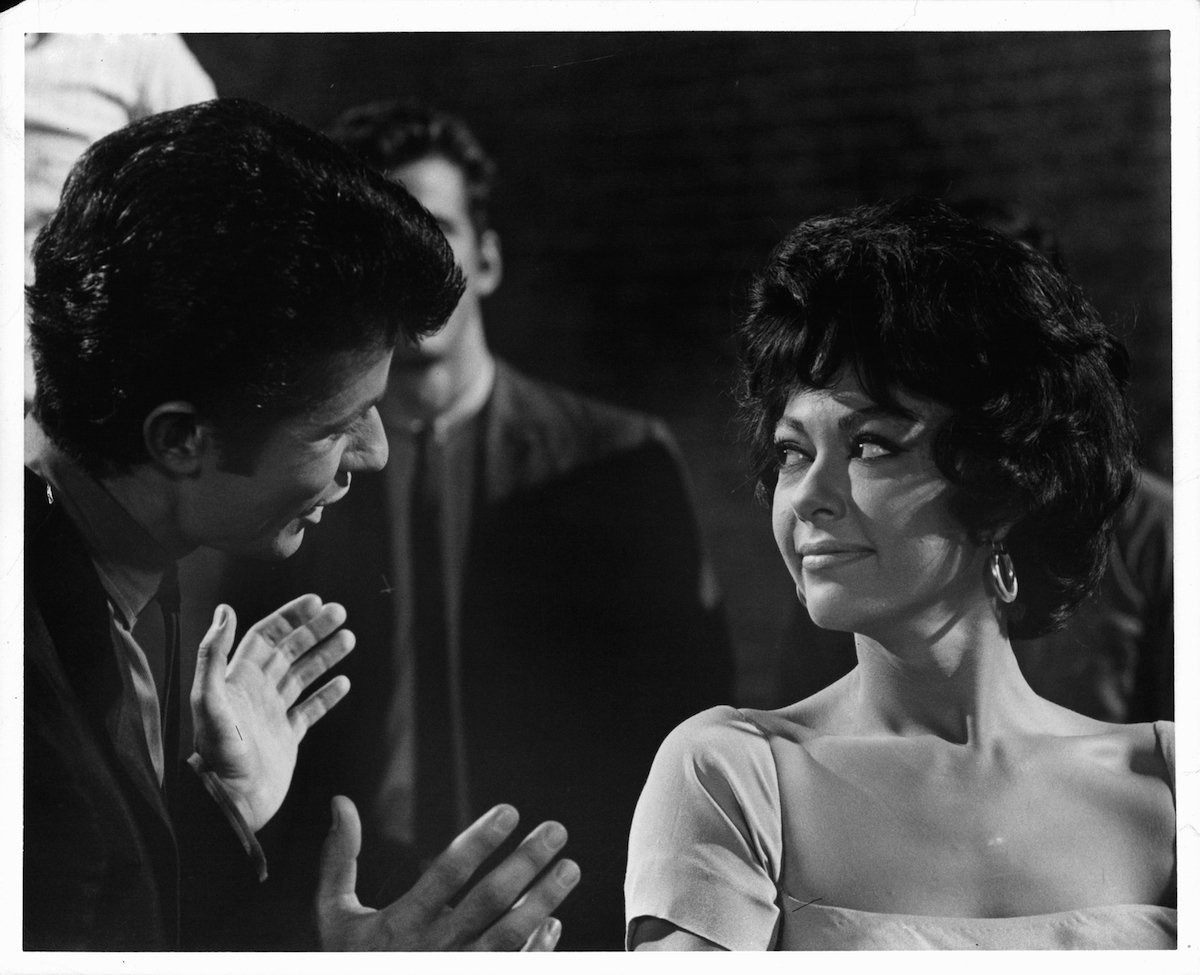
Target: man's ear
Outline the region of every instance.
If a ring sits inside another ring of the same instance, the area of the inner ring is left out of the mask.
[[[211,438],[207,429],[199,420],[199,413],[192,404],[185,401],[169,401],[156,406],[147,416],[143,425],[144,444],[153,463],[177,476],[191,476],[199,471],[204,454],[211,446]]]
[[[500,284],[502,277],[502,255],[499,235],[493,230],[488,228],[479,236],[479,263],[477,273],[473,275],[473,287],[480,297],[485,297],[493,293]]]

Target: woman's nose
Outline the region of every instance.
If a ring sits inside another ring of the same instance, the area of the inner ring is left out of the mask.
[[[840,518],[846,512],[846,493],[849,488],[846,473],[830,460],[818,458],[795,483],[789,486],[786,502],[798,519],[807,523]]]

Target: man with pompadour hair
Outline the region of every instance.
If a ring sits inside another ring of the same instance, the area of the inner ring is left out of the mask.
[[[378,412],[398,338],[411,343],[441,326],[463,289],[462,277],[436,225],[405,191],[374,174],[324,137],[265,107],[232,99],[211,101],[139,120],[94,143],[72,170],[57,211],[37,237],[28,297],[37,392],[26,428],[24,838],[23,933],[26,950],[155,950],[244,947],[249,936],[241,927],[269,874],[284,866],[272,851],[266,829],[288,792],[301,740],[350,690],[344,675],[317,684],[355,646],[342,605],[301,594],[250,627],[231,656],[237,622],[232,606],[218,605],[198,650],[181,642],[177,560],[203,545],[260,559],[289,557],[350,490],[352,476],[382,469],[389,453]],[[550,915],[579,873],[568,860],[535,882],[566,840],[558,824],[543,824],[502,864],[465,892],[462,884],[515,828],[516,810],[501,804],[464,832],[410,892],[377,912],[361,907],[354,892],[360,821],[352,801],[329,794],[315,910],[322,948],[553,948],[560,926]],[[181,672],[194,654],[194,748],[180,747]]]

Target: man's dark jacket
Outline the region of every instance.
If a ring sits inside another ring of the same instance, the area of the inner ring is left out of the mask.
[[[628,833],[636,801],[660,742],[682,719],[732,696],[732,658],[722,611],[702,590],[712,590],[687,482],[666,428],[655,418],[611,407],[523,376],[501,362],[485,414],[485,473],[475,498],[462,590],[462,675],[473,816],[502,801],[516,805],[525,831],[544,819],[560,820],[571,835],[564,854],[580,863],[583,880],[556,914],[563,922],[562,948],[623,948],[623,883]],[[357,647],[341,667],[351,680],[350,696],[303,741],[296,779],[281,816],[292,818],[296,840],[271,863],[306,863],[306,872],[285,886],[311,891],[318,844],[329,826],[329,796],[342,792],[366,809],[384,760],[383,719],[394,688],[392,602],[382,582],[391,570],[382,474],[356,477],[347,499],[330,509],[295,557],[275,569],[275,589],[257,605],[243,577],[223,595],[245,621],[261,616],[269,603],[310,591],[345,604]],[[418,874],[402,851],[365,848],[359,864],[360,897],[377,905],[402,893]]]
[[[191,768],[181,768],[174,814],[169,814],[136,723],[120,720],[123,683],[111,635],[106,595],[79,535],[38,475],[25,470],[25,674],[23,943],[27,950],[161,950],[220,946],[232,907],[256,885],[250,861],[222,813]]]

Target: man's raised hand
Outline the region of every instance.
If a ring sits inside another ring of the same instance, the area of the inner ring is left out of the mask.
[[[307,595],[297,598],[250,628],[230,661],[229,655],[237,623],[232,608],[218,605],[212,625],[200,645],[191,702],[195,728],[195,747],[204,770],[213,773],[251,830],[257,831],[276,813],[286,795],[294,770],[298,745],[308,729],[344,697],[350,686],[346,676],[335,677],[299,704],[295,703],[305,689],[353,649],[354,634],[341,628],[347,615],[337,603],[323,603],[316,595]]]
[[[457,837],[405,895],[379,911],[361,906],[356,895],[356,862],[361,844],[361,827],[356,808],[346,796],[333,797],[333,825],[323,847],[316,907],[321,945],[327,950],[437,950],[554,950],[562,927],[551,914],[579,881],[579,869],[573,861],[562,859],[534,882],[567,841],[564,827],[549,821],[535,828],[512,854],[465,893],[455,907],[449,906],[478,868],[514,830],[518,821],[517,811],[507,804],[495,807]]]

